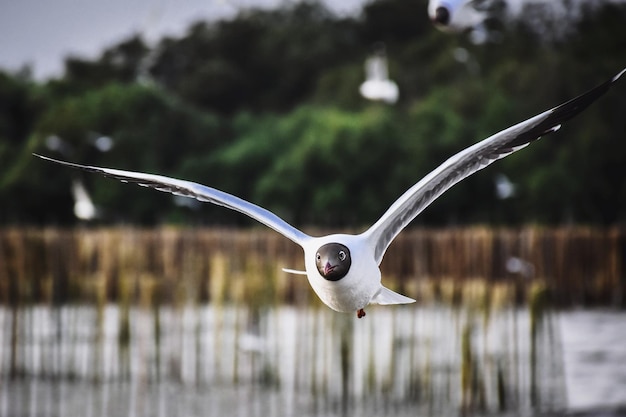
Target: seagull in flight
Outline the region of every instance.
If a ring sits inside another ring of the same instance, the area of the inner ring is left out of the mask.
[[[362,96],[366,99],[375,101],[379,100],[389,104],[394,104],[398,101],[399,92],[397,84],[389,78],[388,73],[387,60],[385,50],[383,45],[379,45],[375,54],[367,59],[365,64],[366,80],[360,85],[359,90]]]
[[[537,115],[506,129],[463,150],[451,157],[401,195],[373,225],[360,234],[334,234],[318,237],[310,236],[291,225],[273,213],[259,206],[232,195],[201,184],[159,175],[82,165],[53,159],[42,155],[34,155],[49,161],[90,172],[94,172],[126,182],[219,205],[243,213],[276,231],[301,246],[304,252],[305,271],[284,269],[289,273],[306,275],[311,286],[320,299],[330,308],[339,312],[356,312],[358,319],[365,316],[364,308],[370,304],[390,305],[411,303],[416,301],[382,286],[379,266],[387,249],[396,236],[421,212],[444,192],[463,179],[496,161],[526,146],[543,136],[558,130],[563,122],[571,119],[608,91],[626,70],[626,68],[614,77],[572,100]]]
[[[428,7],[428,14],[431,20],[439,29],[458,32],[468,30],[479,25],[486,19],[488,15],[484,9],[485,0],[429,0]]]

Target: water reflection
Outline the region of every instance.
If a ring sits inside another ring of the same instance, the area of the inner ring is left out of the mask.
[[[253,310],[231,306],[197,305],[151,309],[136,307],[123,308],[110,304],[101,311],[90,306],[1,308],[2,343],[0,347],[0,416],[98,416],[121,415],[137,416],[278,415],[324,416],[341,415],[455,415],[466,412],[476,414],[527,414],[567,408],[566,387],[571,392],[591,375],[569,364],[584,361],[570,344],[581,346],[575,326],[594,313],[561,313],[561,318],[544,312],[534,318],[531,309],[506,308],[491,314],[484,310],[433,305],[418,307],[373,308],[363,321],[322,308],[300,308],[284,306]],[[611,371],[620,392],[625,392],[624,345],[613,331],[606,330],[618,352],[612,358],[592,358],[591,363],[607,361],[614,364]],[[623,316],[601,318],[607,327],[623,324]],[[626,404],[625,394],[617,395],[611,400]]]
[[[580,310],[561,314],[560,318],[561,339],[564,346],[565,379],[568,396],[568,408],[576,410],[586,410],[594,408],[621,408],[621,415],[626,415],[626,313],[610,311],[591,311]]]

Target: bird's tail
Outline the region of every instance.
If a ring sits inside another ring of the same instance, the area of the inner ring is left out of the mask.
[[[415,302],[416,300],[405,296],[395,292],[383,286],[375,295],[370,302],[370,304],[390,305],[395,304],[407,304]]]

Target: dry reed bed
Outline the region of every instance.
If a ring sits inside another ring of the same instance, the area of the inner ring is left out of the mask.
[[[145,305],[164,303],[241,301],[258,305],[286,302],[315,302],[304,278],[285,275],[280,267],[302,268],[302,251],[298,246],[272,231],[165,227],[153,229],[117,227],[68,229],[0,228],[0,302],[5,304],[47,301],[60,304],[81,300],[138,302]],[[523,301],[531,288],[544,287],[549,290],[553,302],[562,305],[578,304],[624,306],[626,298],[626,273],[623,262],[626,257],[626,230],[619,228],[538,228],[502,229],[471,227],[434,230],[418,229],[405,231],[392,244],[382,264],[384,284],[423,300],[436,299],[453,302],[473,300],[505,303]]]
[[[233,387],[253,381],[293,396],[310,393],[317,408],[339,403],[346,407],[356,399],[367,398],[380,405],[424,403],[436,408],[499,410],[533,407],[560,396],[561,388],[545,381],[560,353],[545,301],[546,288],[564,281],[544,279],[541,275],[569,257],[595,263],[585,266],[597,276],[611,272],[611,279],[621,279],[619,257],[614,259],[615,270],[606,270],[606,259],[624,240],[614,231],[522,229],[518,231],[481,228],[407,231],[392,245],[382,265],[386,284],[426,301],[438,300],[456,305],[451,308],[425,303],[406,308],[373,310],[366,321],[325,309],[284,307],[286,301],[302,306],[320,305],[304,278],[283,273],[280,267],[302,268],[302,250],[272,231],[171,228],[145,229],[121,228],[83,229],[0,229],[0,301],[12,307],[0,309],[0,322],[4,323],[0,375],[13,379],[24,376],[85,381],[169,380],[199,385],[231,380]],[[512,255],[535,263],[535,274],[523,278],[505,271],[506,259]],[[273,349],[254,351],[255,347],[246,347],[251,335]],[[529,299],[529,309],[509,308],[523,296]],[[593,256],[575,255],[579,247],[593,249]],[[569,236],[594,236],[593,244]],[[539,255],[546,247],[561,256]],[[44,306],[29,306],[33,302],[51,303]],[[85,307],[70,302],[91,303]],[[539,258],[550,265],[537,264]]]

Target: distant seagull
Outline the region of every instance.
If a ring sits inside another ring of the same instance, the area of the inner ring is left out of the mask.
[[[530,262],[518,257],[512,256],[506,260],[505,269],[506,267],[507,272],[514,274],[518,274],[525,278],[532,278],[534,274],[535,270],[534,265]]]
[[[75,202],[74,205],[74,213],[77,218],[84,221],[88,221],[93,220],[96,216],[96,208],[91,199],[86,189],[83,184],[80,180],[73,180],[72,185],[72,194]]]
[[[114,146],[114,141],[111,137],[104,135],[97,135],[92,139],[92,143],[97,150],[104,153],[109,152]]]
[[[500,173],[495,176],[494,180],[495,184],[496,194],[497,198],[502,200],[511,198],[515,196],[516,190],[516,185],[510,181],[506,175]]]
[[[429,204],[452,186],[468,176],[496,161],[524,147],[542,136],[558,130],[562,123],[572,118],[608,91],[613,84],[626,70],[625,68],[613,78],[578,97],[500,132],[456,154],[410,188],[392,204],[379,220],[363,233],[357,235],[339,234],[317,237],[310,236],[292,226],[268,210],[229,194],[197,183],[157,175],[75,164],[36,155],[46,160],[115,178],[119,180],[216,204],[238,211],[251,217],[280,233],[303,248],[305,271],[286,270],[288,272],[306,275],[311,286],[322,301],[331,308],[340,312],[356,312],[359,319],[365,315],[364,308],[369,304],[402,304],[416,301],[394,292],[381,285],[381,274],[379,266],[388,247],[397,235]]]
[[[58,136],[56,135],[49,135],[45,140],[45,146],[50,150],[61,154],[66,156],[74,152],[74,150],[72,146]]]
[[[388,78],[388,73],[387,60],[384,47],[379,47],[375,54],[366,60],[365,65],[366,81],[360,85],[359,91],[364,98],[375,101],[382,101],[392,105],[397,102],[399,95],[399,90],[397,84]]]
[[[488,14],[479,7],[486,1],[484,0],[429,0],[428,9],[428,13],[431,20],[438,28],[448,31],[463,31],[471,29],[480,25],[485,19]]]

